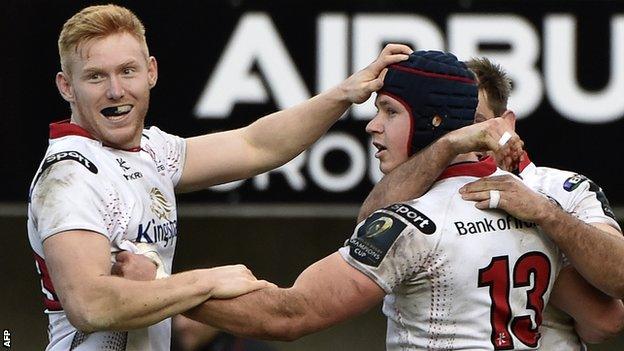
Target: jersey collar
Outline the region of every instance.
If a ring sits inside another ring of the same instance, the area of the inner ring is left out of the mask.
[[[89,132],[76,124],[70,122],[69,118],[58,122],[54,122],[50,124],[50,139],[54,139],[61,138],[67,136],[80,136],[95,140],[96,140]]]
[[[525,150],[523,157],[523,159],[519,166],[519,171],[522,172],[524,171],[527,166],[529,166],[532,162],[529,157],[527,152]]]
[[[462,176],[483,177],[488,176],[492,174],[496,171],[497,167],[495,162],[493,158],[488,157],[477,162],[463,162],[452,165],[446,168],[438,178],[437,181],[442,180],[448,178]]]
[[[80,136],[88,138],[94,140],[98,140],[91,135],[88,131],[76,124],[70,122],[70,119],[66,119],[58,122],[54,122],[50,124],[50,133],[49,135],[50,139],[54,139],[61,138],[67,136]],[[141,151],[141,146],[128,149],[119,149],[125,151],[136,152]]]
[[[524,171],[532,162],[529,157],[527,152],[525,151],[524,150],[523,158],[518,167],[518,172],[520,173]],[[481,161],[489,160],[487,161],[489,162],[494,162],[493,158],[491,156],[487,156],[481,159]]]

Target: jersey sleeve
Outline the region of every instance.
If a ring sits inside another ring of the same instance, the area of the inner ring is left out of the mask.
[[[186,150],[186,141],[181,137],[167,133],[154,126],[147,129],[148,143],[149,145],[148,150],[159,166],[164,168],[172,181],[174,186],[176,186],[182,175],[185,160]]]
[[[372,279],[387,293],[391,293],[402,283],[421,270],[432,245],[429,235],[433,234],[436,230],[435,224],[417,209],[407,204],[396,204],[375,212],[357,226],[352,236],[339,251],[342,257],[352,266]]]
[[[581,175],[577,174],[572,177],[567,179],[564,184],[564,190],[573,192],[572,202],[569,204],[570,212],[582,221],[586,223],[601,223],[609,225],[620,231],[621,229],[617,222],[613,211],[606,196],[601,187],[589,179]]]
[[[49,157],[57,157],[54,163],[46,168],[45,163],[40,175],[35,181],[30,199],[30,205],[34,223],[41,242],[53,235],[67,230],[87,230],[101,234],[111,240],[116,222],[115,212],[118,205],[119,198],[113,188],[103,183],[98,175],[99,171],[95,164],[78,152],[71,151],[56,154]],[[66,156],[64,160],[58,161],[58,155],[73,155],[77,157]]]

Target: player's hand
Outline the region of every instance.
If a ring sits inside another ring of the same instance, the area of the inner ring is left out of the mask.
[[[376,60],[363,69],[353,74],[339,85],[339,89],[343,92],[345,99],[352,103],[361,103],[367,100],[373,92],[377,91],[383,86],[383,82],[388,65],[394,64],[408,59],[413,50],[406,45],[398,44],[387,44],[384,48]]]
[[[483,122],[473,124],[453,131],[444,136],[450,143],[456,154],[461,154],[471,152],[492,152],[492,156],[496,159],[498,166],[503,169],[510,171],[516,169],[524,157],[523,142],[520,138],[514,131],[513,124],[505,118],[493,118]],[[500,142],[505,141],[504,135],[508,135],[508,139],[502,146]]]
[[[484,178],[478,180],[464,185],[459,191],[463,199],[476,202],[475,206],[480,209],[497,208],[502,209],[514,217],[527,222],[538,222],[542,216],[552,210],[552,206],[555,206],[547,197],[536,192],[529,188],[517,178],[511,175],[503,175]],[[492,195],[491,191],[498,191],[500,198],[494,207],[491,200]]]
[[[211,298],[225,299],[232,298],[257,290],[277,286],[264,280],[257,280],[250,270],[242,264],[238,265],[232,265],[216,267],[215,268],[199,270],[202,279],[212,286],[211,293]]]
[[[126,278],[132,280],[137,280],[142,281],[153,280],[156,278],[157,266],[152,260],[142,255],[132,253],[128,251],[122,251],[116,254],[116,260],[111,269],[111,273],[114,275]]]

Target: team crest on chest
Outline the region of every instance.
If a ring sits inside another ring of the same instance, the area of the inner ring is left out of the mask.
[[[173,205],[169,202],[168,202],[166,198],[158,188],[155,187],[151,189],[150,194],[151,204],[150,209],[159,219],[163,220],[169,220],[169,216],[173,209]]]

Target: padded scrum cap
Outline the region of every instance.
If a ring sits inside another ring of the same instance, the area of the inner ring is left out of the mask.
[[[408,60],[389,66],[380,94],[386,94],[402,103],[411,115],[410,132],[408,143],[408,154],[412,155],[448,132],[472,124],[478,100],[478,90],[476,81],[471,71],[452,54],[438,51],[416,51],[410,55]]]

